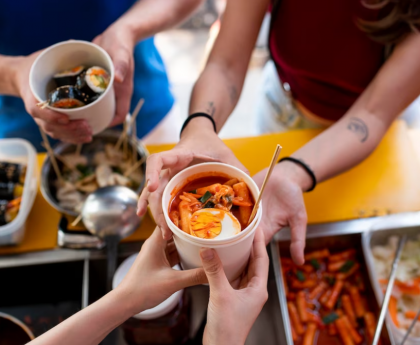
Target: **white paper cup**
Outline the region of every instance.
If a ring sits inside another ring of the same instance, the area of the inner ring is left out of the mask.
[[[175,188],[183,186],[188,178],[199,173],[208,172],[218,172],[240,180],[246,183],[254,199],[257,200],[259,193],[259,189],[251,177],[246,174],[242,171],[230,165],[219,163],[204,163],[193,166],[182,171],[173,177],[164,190],[162,200],[163,213],[166,221],[173,234],[174,241],[179,255],[182,268],[187,269],[202,267],[201,259],[199,254],[200,248],[206,247],[215,249],[220,258],[224,268],[225,273],[229,281],[232,281],[239,277],[247,265],[251,250],[255,232],[260,222],[262,214],[262,203],[257,213],[250,225],[238,234],[229,238],[221,239],[204,239],[196,237],[186,233],[174,225],[174,223],[170,220],[168,212],[169,204],[172,197],[171,193]]]
[[[91,127],[94,135],[101,132],[111,123],[116,111],[115,96],[113,85],[114,79],[114,66],[110,57],[106,51],[97,45],[86,41],[74,40],[70,40],[64,42],[58,43],[48,48],[41,53],[34,62],[31,68],[29,78],[29,82],[32,93],[39,102],[43,102],[47,100],[49,91],[54,89],[53,75],[61,71],[72,68],[79,65],[83,65],[87,67],[95,66],[99,66],[106,69],[110,74],[111,79],[109,85],[103,94],[95,102],[79,108],[61,109],[47,106],[50,110],[66,114],[71,120],[78,119],[85,119]]]

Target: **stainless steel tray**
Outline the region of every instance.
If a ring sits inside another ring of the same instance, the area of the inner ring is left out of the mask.
[[[41,184],[40,186],[41,192],[47,202],[58,211],[63,214],[75,217],[79,215],[77,211],[62,208],[58,202],[56,195],[56,189],[55,182],[57,178],[49,158],[48,156],[42,165],[41,174]],[[82,153],[85,155],[93,157],[96,152],[102,151],[106,143],[116,143],[121,134],[120,131],[109,129],[94,136],[92,142],[83,145]],[[149,154],[144,144],[140,140],[134,141],[130,136],[129,144],[138,150],[137,151],[140,158],[147,157]],[[59,154],[72,153],[75,149],[75,145],[67,143],[61,142],[54,147],[54,153]],[[146,162],[144,162],[139,168],[143,174],[142,182],[136,191],[139,195],[143,189],[145,184]],[[62,162],[57,162],[60,167]]]
[[[373,257],[371,248],[376,245],[383,245],[387,243],[389,237],[395,235],[400,236],[407,234],[409,239],[414,237],[420,234],[420,213],[411,213],[407,214],[399,214],[386,217],[372,226],[369,230],[363,233],[362,238],[362,244],[370,280],[375,293],[378,304],[380,304],[383,298],[383,294],[375,271]],[[404,332],[396,327],[388,314],[386,318],[386,322],[390,330],[390,334],[394,344],[399,344],[404,336]],[[420,344],[420,337],[409,337],[405,344],[410,345]]]
[[[369,300],[374,300],[374,292],[369,280],[362,248],[361,231],[355,231],[349,230],[343,234],[342,229],[343,221],[334,229],[333,224],[330,224],[323,230],[320,225],[317,225],[318,229],[317,233],[312,232],[307,238],[306,245],[306,250],[310,251],[323,248],[327,248],[337,250],[342,250],[352,248],[356,249],[361,260],[362,274],[365,276],[366,290]],[[282,277],[282,269],[280,263],[280,252],[289,252],[290,241],[286,238],[280,239],[277,237],[271,242],[272,260],[280,305],[282,319],[285,330],[287,345],[293,345],[292,335],[290,329],[289,317],[287,307],[287,302],[285,294],[285,289]],[[383,329],[381,338],[383,345],[389,344],[396,345],[389,336],[388,324]],[[375,303],[370,303],[370,307],[375,314],[379,315],[379,306]]]

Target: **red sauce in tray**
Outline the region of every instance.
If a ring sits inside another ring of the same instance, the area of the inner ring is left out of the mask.
[[[354,345],[371,344],[376,325],[376,315],[369,306],[365,286],[365,279],[360,269],[362,261],[358,257],[355,249],[332,253],[327,249],[310,252],[305,255],[305,264],[297,267],[290,258],[282,257],[281,263],[292,335],[295,345]]]

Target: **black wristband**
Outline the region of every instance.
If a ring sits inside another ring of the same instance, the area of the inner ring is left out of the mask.
[[[180,133],[180,137],[183,131],[191,120],[197,117],[203,117],[207,118],[212,122],[214,130],[217,134],[216,124],[214,120],[209,114],[203,113],[195,113],[191,115],[185,120]]]
[[[309,192],[315,189],[317,182],[316,177],[314,173],[309,167],[309,166],[302,161],[298,159],[291,157],[283,157],[278,163],[282,162],[283,161],[290,161],[300,166],[308,173],[312,180],[312,186],[305,192]]]

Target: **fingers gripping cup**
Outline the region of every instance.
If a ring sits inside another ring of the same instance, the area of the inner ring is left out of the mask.
[[[72,82],[68,81],[76,78],[79,73],[78,69],[85,67],[89,69],[83,73],[87,75],[92,70],[99,70],[98,74],[106,72],[107,76],[106,81],[107,87],[92,98],[93,95],[89,95],[92,99],[88,104],[78,107],[68,107],[64,108],[54,107],[50,104],[45,106],[54,111],[66,114],[71,120],[78,119],[85,119],[92,128],[93,134],[97,134],[107,128],[115,115],[116,107],[115,94],[113,86],[114,76],[114,68],[112,60],[106,51],[97,45],[90,42],[75,40],[70,40],[53,45],[46,49],[37,57],[32,66],[29,77],[29,82],[32,93],[39,102],[46,102],[49,97],[49,93],[59,86],[54,97],[59,96],[64,93],[74,93],[80,89]],[[104,80],[103,76],[98,75],[97,80]],[[84,96],[85,90],[81,89]],[[71,99],[76,103],[77,99]],[[63,70],[66,75],[62,75]]]
[[[169,228],[171,229],[183,269],[202,267],[199,251],[203,247],[212,248],[216,250],[222,262],[227,278],[232,281],[239,277],[247,266],[255,233],[261,219],[262,211],[261,203],[256,215],[248,226],[248,223],[252,208],[259,195],[259,190],[252,178],[240,170],[230,165],[219,163],[204,163],[193,166],[182,171],[173,177],[164,190],[162,200],[163,213]]]

